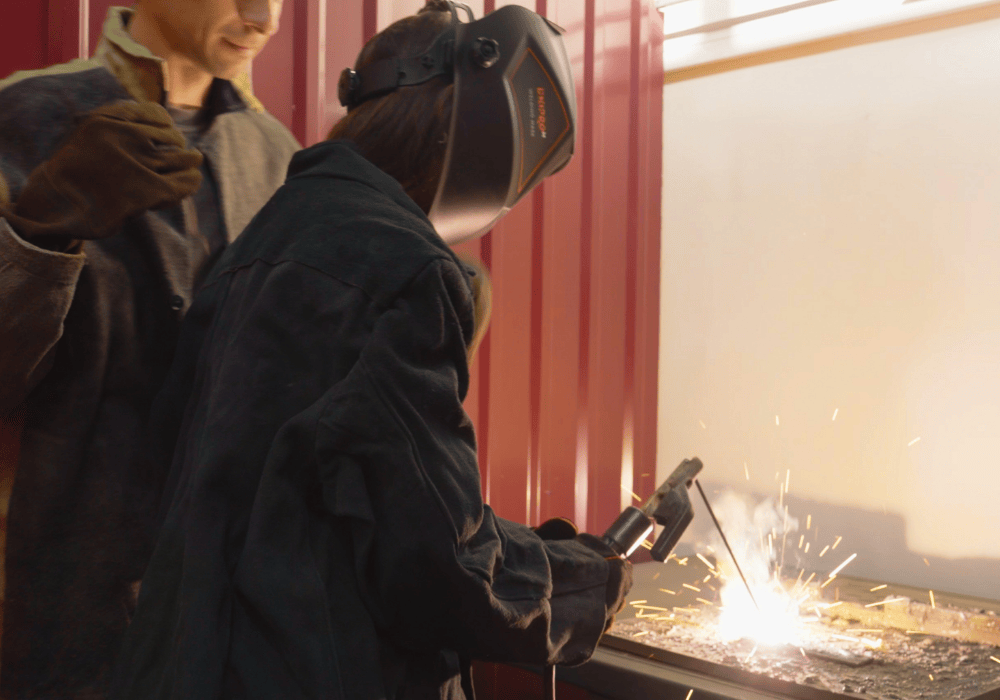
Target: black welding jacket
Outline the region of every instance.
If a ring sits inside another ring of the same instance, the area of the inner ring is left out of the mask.
[[[466,345],[473,332],[473,304],[469,274],[396,181],[365,160],[346,142],[325,142],[297,154],[285,183],[216,266],[185,320],[174,366],[155,407],[155,450],[172,461],[167,486],[170,502],[116,673],[112,697],[133,699],[460,698],[459,658],[578,664],[590,657],[605,625],[607,561],[575,541],[544,542],[526,526],[501,519],[482,501],[473,427],[462,406],[468,385]]]

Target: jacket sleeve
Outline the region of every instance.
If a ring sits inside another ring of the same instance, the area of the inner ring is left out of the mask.
[[[4,219],[0,216],[0,415],[5,415],[19,405],[50,368],[56,344],[62,335],[63,323],[73,298],[77,281],[84,264],[84,254],[66,254],[46,251],[20,239]]]
[[[50,368],[55,346],[62,334],[64,320],[68,312],[85,259],[83,254],[67,254],[42,249],[20,238],[0,213],[0,416],[6,415],[22,401]],[[30,105],[11,88],[0,91],[0,206],[13,203],[36,162],[49,150],[51,144],[25,134],[25,124],[37,125],[39,113],[47,111],[36,103]],[[64,115],[52,115],[57,123],[53,131],[60,132]]]
[[[600,556],[576,541],[543,541],[526,526],[499,518],[482,500],[473,428],[461,405],[468,383],[465,347],[473,331],[472,297],[458,267],[448,260],[425,267],[391,308],[382,315],[352,372],[332,391],[320,422],[316,448],[325,506],[330,516],[348,519],[360,592],[375,623],[399,645],[426,649],[429,643],[473,658],[534,663],[579,664],[590,657],[604,629],[608,563]]]

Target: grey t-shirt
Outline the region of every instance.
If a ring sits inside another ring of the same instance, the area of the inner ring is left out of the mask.
[[[209,244],[212,259],[216,258],[219,252],[226,246],[227,242],[221,215],[217,184],[205,160],[200,168],[203,178],[202,185],[193,197],[196,208],[199,231]],[[184,136],[190,148],[199,149],[200,144],[211,123],[211,117],[207,109],[201,109],[168,105],[167,109],[178,129]]]

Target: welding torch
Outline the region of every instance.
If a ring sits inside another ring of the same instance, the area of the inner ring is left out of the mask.
[[[624,510],[602,536],[602,540],[621,558],[627,559],[653,531],[655,523],[661,525],[663,529],[649,550],[653,559],[662,562],[669,556],[695,515],[688,494],[688,490],[703,467],[701,460],[696,457],[684,460],[656,490],[641,508],[630,506]],[[555,700],[555,665],[545,666],[544,691],[546,700]]]
[[[666,560],[695,515],[687,490],[703,467],[701,460],[696,457],[683,461],[655,491],[641,508],[631,506],[625,509],[603,535],[602,540],[623,558],[628,558],[653,530],[655,524],[661,525],[663,529],[649,550],[652,558],[661,562]]]

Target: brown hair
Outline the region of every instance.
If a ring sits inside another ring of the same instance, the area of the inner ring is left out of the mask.
[[[399,182],[407,193],[425,212],[429,211],[442,172],[453,101],[453,84],[444,76],[438,76],[421,85],[402,87],[384,96],[367,101],[355,107],[332,127],[327,139],[346,139],[352,141],[363,156]],[[393,57],[412,57],[423,53],[451,22],[450,6],[443,0],[429,0],[418,14],[397,21],[369,40],[360,53],[355,66],[357,70],[375,61]]]

